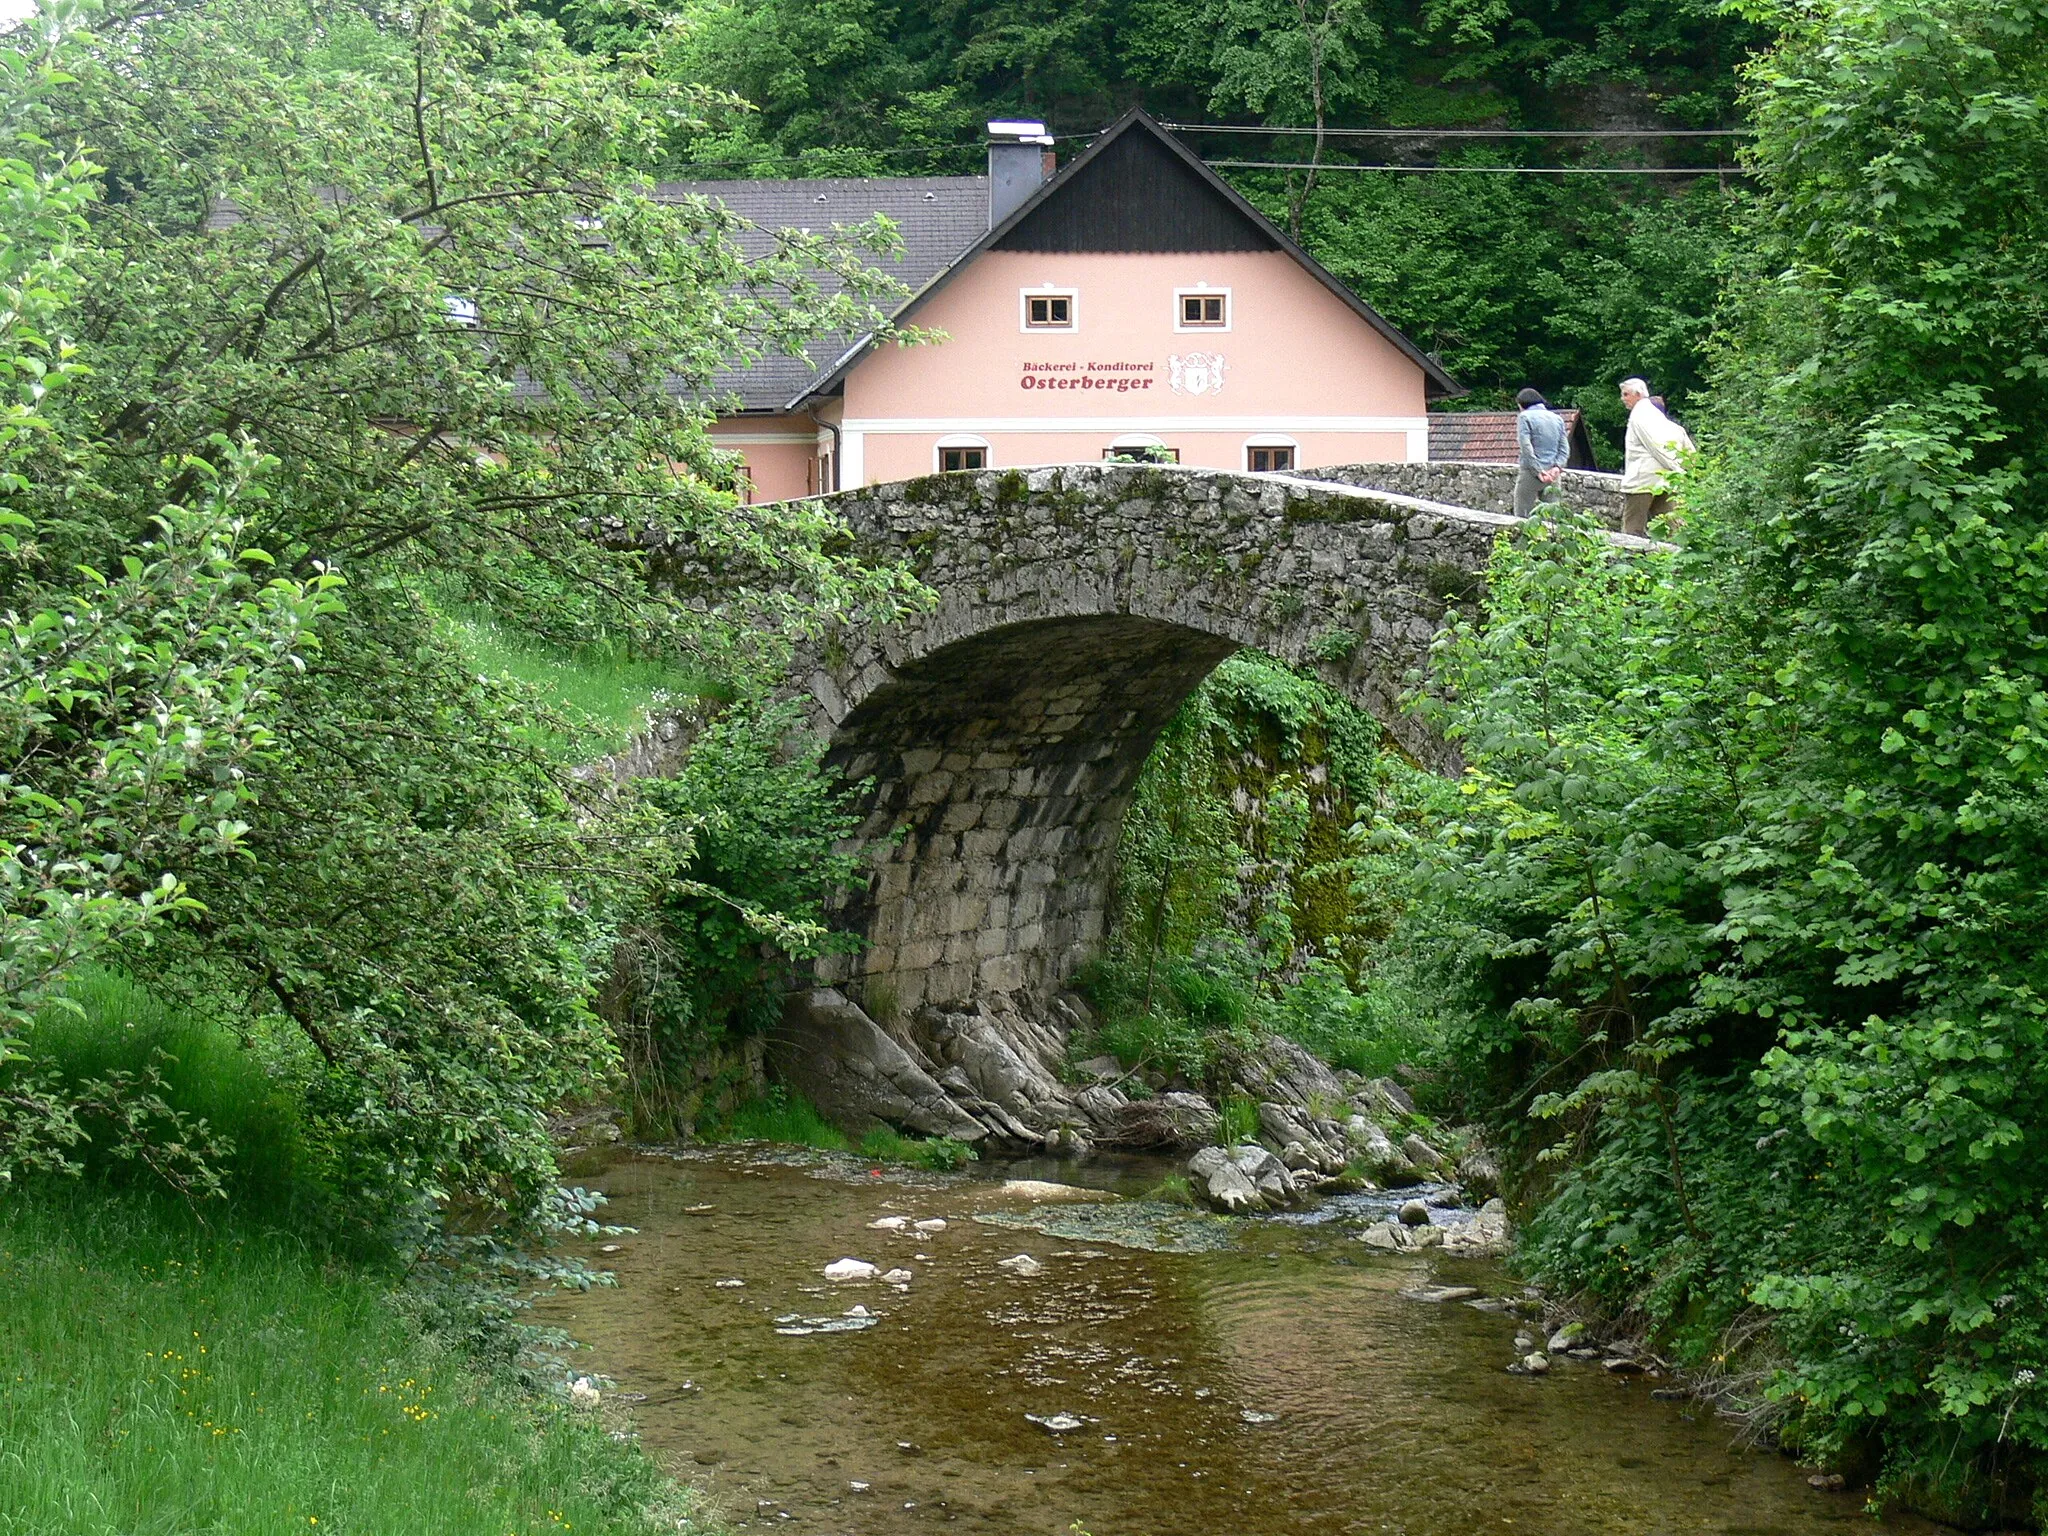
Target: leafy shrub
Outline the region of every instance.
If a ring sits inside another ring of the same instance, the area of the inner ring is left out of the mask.
[[[849,789],[823,770],[819,742],[791,752],[786,743],[800,733],[793,705],[765,705],[752,700],[733,706],[703,730],[673,778],[643,781],[639,792],[689,850],[682,868],[663,890],[652,913],[624,935],[604,1005],[624,1043],[635,1120],[645,1134],[660,1134],[690,1123],[705,1107],[693,1097],[703,1063],[716,1060],[727,1041],[761,1033],[777,1019],[792,957],[828,952],[857,942],[824,926],[828,898],[856,879],[857,857],[842,846],[853,827]]]
[[[1422,998],[1386,967],[1354,986],[1339,964],[1322,955],[1309,960],[1295,980],[1283,986],[1261,1015],[1273,1029],[1334,1065],[1372,1077],[1391,1074],[1397,1066],[1434,1062],[1441,1053],[1442,1041]]]

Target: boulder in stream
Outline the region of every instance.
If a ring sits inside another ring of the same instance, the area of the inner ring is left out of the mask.
[[[873,1280],[879,1272],[878,1267],[871,1263],[846,1256],[828,1265],[823,1270],[824,1278],[836,1282]]]

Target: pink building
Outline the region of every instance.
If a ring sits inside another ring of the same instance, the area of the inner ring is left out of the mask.
[[[991,124],[990,176],[692,184],[672,189],[709,194],[762,228],[823,228],[886,213],[901,229],[905,251],[885,267],[913,291],[894,318],[946,339],[910,348],[857,339],[819,348],[820,359],[773,358],[721,381],[742,403],[713,427],[716,440],[744,456],[757,500],[779,499],[944,471],[1086,461],[1128,453],[1229,470],[1267,471],[1366,461],[1417,461],[1429,458],[1428,400],[1460,392],[1445,372],[1142,112],[1130,112],[1054,175],[1049,141],[1037,124]]]

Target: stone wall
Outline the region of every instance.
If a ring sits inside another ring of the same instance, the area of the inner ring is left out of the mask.
[[[1197,683],[1231,650],[1249,645],[1315,670],[1379,717],[1418,758],[1443,762],[1445,749],[1397,707],[1449,605],[1476,599],[1493,544],[1513,519],[1417,498],[1295,477],[1238,475],[1168,466],[1084,465],[939,476],[848,492],[829,500],[867,559],[906,558],[938,597],[934,610],[876,632],[835,633],[807,650],[795,673],[831,743],[830,762],[853,780],[867,781],[860,838],[870,852],[871,882],[838,919],[869,939],[864,953],[823,961],[820,979],[842,986],[887,1028],[927,1011],[1010,997],[1039,1012],[1103,936],[1111,865],[1122,814],[1158,731]]]
[[[1516,466],[1490,463],[1449,461],[1420,463],[1372,463],[1329,466],[1301,471],[1302,477],[1414,496],[1481,510],[1511,515]],[[1559,481],[1560,500],[1598,513],[1609,529],[1620,529],[1622,496],[1619,475],[1583,470],[1566,470]]]

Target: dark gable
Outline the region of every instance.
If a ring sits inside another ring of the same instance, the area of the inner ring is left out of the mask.
[[[1056,196],[1043,200],[993,243],[996,250],[1057,253],[1110,252],[1260,252],[1281,249],[1280,243],[1215,190],[1154,132],[1123,132],[1077,167]]]

